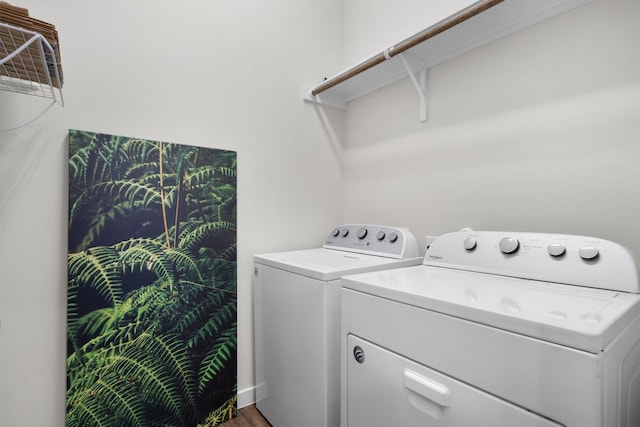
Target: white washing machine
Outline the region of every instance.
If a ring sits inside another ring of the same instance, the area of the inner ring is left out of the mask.
[[[340,421],[340,278],[346,274],[404,267],[421,264],[415,237],[406,229],[385,226],[349,224],[338,227],[330,232],[322,247],[254,256],[255,274],[254,278],[256,398],[256,407],[274,427],[337,427]]]
[[[498,426],[640,427],[640,300],[637,267],[629,251],[612,242],[588,237],[532,233],[460,232],[439,236],[427,251],[423,265],[384,272],[350,275],[342,279],[342,427],[411,426]]]

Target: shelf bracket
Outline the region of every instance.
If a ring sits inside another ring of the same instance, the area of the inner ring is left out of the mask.
[[[302,87],[303,97],[303,101],[317,105],[330,107],[342,110],[346,110],[346,102],[338,98],[334,98],[327,94],[317,95],[312,95],[311,88],[307,87]]]
[[[411,68],[403,53],[397,55],[401,60],[419,96],[419,114],[420,122],[427,122],[427,104],[426,102],[427,88],[428,68],[424,67],[420,67],[416,75]]]

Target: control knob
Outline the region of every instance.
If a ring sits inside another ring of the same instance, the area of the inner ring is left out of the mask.
[[[389,241],[393,243],[397,241],[398,239],[398,234],[395,232],[391,232],[388,236]]]
[[[595,259],[599,256],[599,252],[597,248],[591,245],[584,245],[586,246],[582,246],[579,250],[579,256],[584,260],[590,261]]]
[[[366,237],[368,232],[366,228],[360,228],[357,233],[357,237],[360,239],[364,239]]]
[[[506,237],[502,239],[501,239],[499,243],[499,247],[502,253],[507,254],[512,254],[518,251],[519,247],[519,242],[516,238],[512,237]]]
[[[347,229],[343,229],[341,234],[343,238],[348,236],[349,232],[349,230]]]
[[[332,236],[334,237],[338,237],[340,233],[340,230],[337,228],[332,231]]]
[[[475,249],[477,245],[477,241],[473,238],[470,237],[464,240],[464,249],[468,251],[471,251]]]
[[[382,241],[386,236],[385,232],[383,231],[379,231],[377,234],[377,240]]]

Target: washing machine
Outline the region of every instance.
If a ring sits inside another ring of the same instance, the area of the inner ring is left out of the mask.
[[[640,427],[640,301],[637,266],[629,251],[613,242],[591,237],[537,233],[475,232],[455,232],[438,237],[427,250],[423,265],[382,272],[348,275],[342,279],[342,427],[433,426],[499,426]]]
[[[254,256],[254,293],[256,400],[256,407],[274,427],[337,427],[340,422],[340,278],[346,274],[404,267],[421,264],[415,237],[406,229],[387,226],[347,224],[331,230],[321,247]]]

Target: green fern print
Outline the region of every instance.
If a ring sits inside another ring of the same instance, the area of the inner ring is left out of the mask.
[[[67,427],[215,426],[232,418],[236,412],[236,334],[237,330],[236,255],[236,153],[232,152],[74,130],[69,131],[69,213],[67,365]]]

